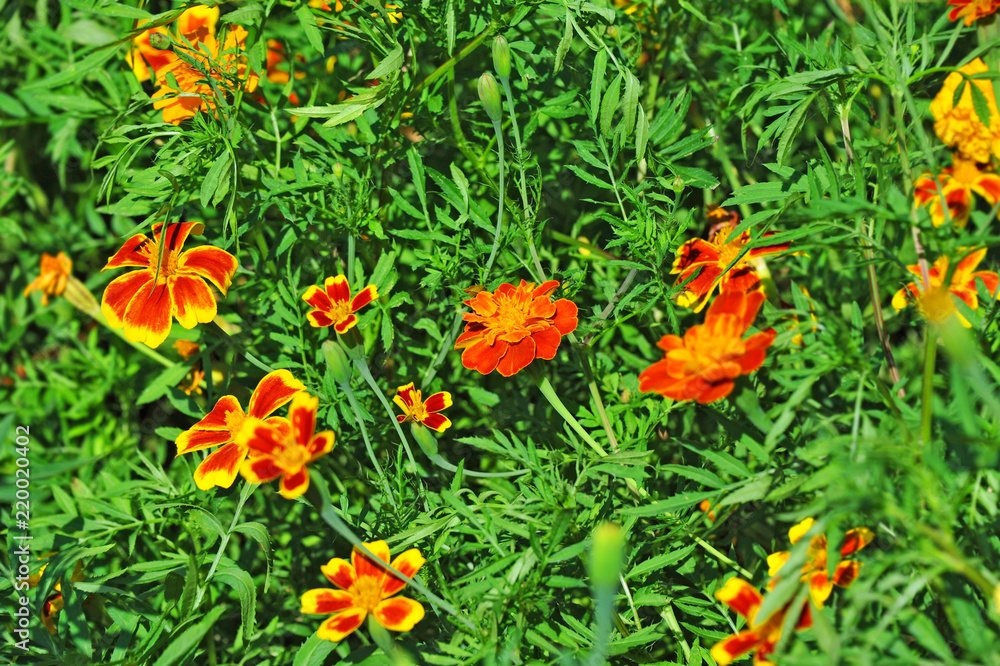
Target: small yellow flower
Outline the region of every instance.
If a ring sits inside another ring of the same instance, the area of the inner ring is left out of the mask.
[[[935,119],[935,131],[944,143],[953,147],[966,158],[981,163],[989,162],[991,154],[1000,157],[1000,116],[991,81],[983,78],[968,78],[988,71],[988,66],[979,57],[948,76],[938,94],[929,106]],[[985,99],[989,115],[989,124],[984,124],[976,110],[973,98],[973,87],[979,90]],[[954,100],[959,86],[965,83],[957,104]]]

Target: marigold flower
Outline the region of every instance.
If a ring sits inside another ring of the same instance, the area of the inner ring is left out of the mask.
[[[57,634],[56,616],[63,608],[64,602],[61,590],[61,578],[53,587],[51,593],[46,597],[41,610],[41,620],[48,632],[53,635]],[[86,579],[82,571],[82,561],[78,561],[70,578],[70,582],[80,582]],[[46,568],[47,563],[35,574],[29,576],[28,581],[29,589],[37,587]],[[50,553],[42,557],[47,557],[55,553]]]
[[[415,390],[413,381],[407,385],[398,387],[393,402],[403,410],[404,414],[396,416],[398,423],[411,422],[420,423],[437,432],[442,432],[452,425],[451,420],[439,413],[453,404],[451,394],[447,392],[440,392],[433,394],[423,401],[421,391]]]
[[[292,425],[287,418],[270,415],[277,409],[290,401],[299,392],[305,389],[304,385],[293,377],[289,371],[283,369],[271,372],[263,377],[251,396],[247,412],[244,412],[238,400],[232,395],[224,396],[218,400],[212,411],[176,438],[177,456],[190,452],[221,446],[201,462],[194,474],[194,479],[200,490],[207,490],[214,486],[230,488],[249,452],[248,441],[262,423],[291,431]]]
[[[181,251],[190,233],[199,234],[203,228],[200,222],[170,223],[165,232],[166,248],[163,253],[162,264],[158,264],[162,223],[153,224],[153,239],[139,233],[129,239],[102,270],[126,267],[138,267],[142,269],[118,277],[106,287],[100,308],[112,328],[124,328],[125,337],[130,341],[142,342],[155,349],[169,336],[173,316],[185,329],[192,329],[199,323],[209,323],[217,316],[217,303],[206,282],[211,283],[225,296],[238,266],[236,258],[219,248],[208,245]]]
[[[765,658],[773,652],[781,637],[783,624],[791,605],[789,603],[760,622],[756,616],[764,598],[758,590],[749,583],[737,577],[733,577],[719,590],[715,593],[715,597],[747,620],[749,628],[716,643],[711,650],[711,655],[719,666],[726,666],[741,656],[754,651],[754,666],[775,666]],[[803,610],[796,625],[797,630],[806,629],[812,626],[811,614],[807,603]]]
[[[927,173],[915,182],[914,198],[918,207],[928,206],[933,224],[936,228],[944,224],[945,218],[942,195],[947,203],[949,215],[954,225],[964,228],[967,224],[972,206],[973,193],[980,195],[991,205],[995,205],[1000,199],[1000,175],[982,171],[979,165],[956,154],[953,159],[952,167],[944,168],[935,180]]]
[[[1000,157],[1000,116],[991,81],[987,79],[965,78],[988,72],[988,67],[981,59],[977,58],[947,76],[940,91],[931,103],[930,108],[935,120],[935,130],[942,142],[954,148],[967,159],[980,163],[989,162],[991,153]],[[972,86],[979,90],[985,99],[989,113],[988,125],[981,120],[974,104]],[[964,86],[959,101],[955,104],[955,94],[964,81]]]
[[[170,38],[171,34],[164,25],[156,28],[144,31],[135,37],[126,59],[138,80],[143,82],[151,79],[154,73],[158,75],[162,71],[172,62],[178,58],[172,50],[155,48],[150,42],[151,35],[155,33]],[[185,10],[176,20],[175,27],[178,35],[193,45],[204,41],[209,35],[214,36],[220,12],[219,8],[198,5]],[[145,19],[138,22],[137,27],[146,24]],[[171,41],[179,42],[181,40],[175,39]]]
[[[554,358],[563,337],[576,329],[578,309],[572,301],[563,298],[553,302],[549,299],[559,286],[559,281],[550,280],[538,286],[522,280],[518,287],[505,283],[500,285],[495,292],[481,291],[463,303],[471,308],[472,312],[463,314],[466,329],[457,340],[454,349],[463,349],[462,362],[465,367],[485,375],[496,369],[503,376],[510,377],[524,368],[537,358],[548,360]]]
[[[943,280],[948,271],[949,259],[946,255],[938,258],[928,270],[929,285],[918,286],[917,282],[911,282],[893,296],[892,305],[897,311],[903,309],[912,302],[916,302],[922,313],[932,321],[939,323],[953,313],[957,315],[964,327],[972,326],[954,307],[943,288]],[[1000,284],[1000,276],[995,272],[974,270],[985,257],[986,249],[982,248],[969,254],[958,262],[946,291],[960,299],[972,309],[978,309],[978,295],[976,280],[982,280],[989,294],[995,295]],[[907,270],[922,281],[922,276],[919,264],[907,266]]]
[[[180,339],[175,342],[173,346],[178,352],[182,359],[187,359],[200,352],[200,346],[198,343],[183,339]]]
[[[948,5],[954,7],[950,12],[948,16],[949,20],[954,21],[964,18],[964,22],[966,26],[970,26],[977,20],[983,18],[996,12],[1000,7],[1000,0],[949,0]]]
[[[196,67],[178,56],[157,72],[157,82],[160,87],[152,96],[154,109],[163,110],[163,121],[177,125],[201,111],[214,110],[218,104],[217,90],[224,93],[234,91],[237,83],[247,92],[252,92],[256,89],[259,77],[257,73],[248,70],[246,58],[242,54],[248,32],[241,26],[230,26],[222,46],[214,35],[206,35],[203,40],[192,49],[175,45],[175,49],[183,50],[187,58],[198,62],[200,66]],[[207,82],[202,70],[209,73],[213,81]],[[177,83],[176,89],[170,79]]]
[[[729,290],[718,295],[708,309],[704,324],[691,327],[682,338],[675,335],[664,335],[657,345],[666,352],[664,358],[643,371],[639,377],[639,389],[644,392],[654,392],[675,400],[694,400],[704,404],[724,398],[733,390],[735,378],[758,370],[764,362],[767,348],[772,344],[776,334],[772,328],[743,340],[743,336],[753,322],[765,298],[764,294],[758,291],[747,294]]]
[[[422,604],[408,598],[394,596],[405,587],[406,583],[387,570],[384,564],[389,562],[390,552],[384,540],[364,544],[367,549],[377,556],[378,561],[373,560],[356,548],[352,552],[351,563],[336,557],[320,568],[327,579],[340,589],[319,588],[306,591],[301,598],[301,613],[316,614],[335,614],[320,625],[317,635],[322,639],[340,641],[359,627],[370,612],[384,628],[394,631],[408,631],[425,616]],[[426,561],[415,547],[392,559],[391,566],[411,579]]]
[[[721,292],[732,291],[748,292],[761,288],[761,283],[757,268],[760,258],[785,251],[789,248],[789,243],[755,247],[746,252],[734,266],[729,266],[744,250],[750,239],[750,231],[745,231],[735,238],[731,238],[732,231],[736,228],[739,218],[736,213],[717,208],[709,212],[708,219],[714,223],[709,241],[698,238],[686,242],[678,249],[671,273],[680,273],[676,284],[681,285],[700,269],[699,273],[684,286],[684,290],[677,298],[678,304],[700,313],[718,287]],[[764,233],[765,238],[774,233]]]
[[[308,464],[331,451],[336,440],[332,431],[315,433],[318,399],[303,392],[294,395],[287,414],[292,428],[259,423],[246,443],[251,456],[241,464],[240,473],[249,483],[263,483],[281,477],[279,493],[287,499],[294,499],[305,493],[309,486]]]
[[[827,551],[827,540],[824,533],[810,538],[807,554],[807,560],[802,569],[801,580],[809,584],[811,601],[818,608],[822,608],[829,597],[834,585],[845,588],[849,587],[857,577],[862,563],[851,560],[840,560],[832,577],[828,574]],[[874,539],[874,534],[868,528],[853,528],[846,533],[844,544],[841,549],[841,556],[846,556],[859,551]],[[772,554],[767,559],[771,580],[768,585],[768,589],[773,589],[779,579],[776,574],[786,563],[790,555],[789,551],[781,551]],[[815,521],[811,518],[807,518],[789,529],[789,538],[792,544],[797,543],[812,527]]]
[[[42,291],[42,306],[48,305],[49,296],[60,296],[65,290],[72,268],[72,261],[61,251],[55,257],[43,252],[41,257],[40,274],[24,290],[24,296],[28,297],[33,291],[38,290]]]
[[[358,320],[354,313],[378,298],[379,294],[375,285],[368,285],[352,299],[347,279],[343,274],[326,278],[323,288],[311,286],[301,298],[315,309],[307,313],[307,318],[312,327],[327,327],[333,325],[337,333],[343,334],[355,326]]]

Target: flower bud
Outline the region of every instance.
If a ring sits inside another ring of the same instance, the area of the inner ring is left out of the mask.
[[[437,441],[428,428],[419,423],[411,422],[410,427],[411,435],[420,447],[424,454],[430,457],[437,455],[438,451]]]
[[[159,50],[169,50],[171,47],[171,42],[169,37],[165,34],[158,32],[154,32],[149,35],[149,42],[152,47]]]
[[[591,580],[596,587],[607,587],[614,588],[618,583],[618,579],[624,562],[625,540],[621,527],[613,523],[602,523],[595,530],[593,534],[593,543],[589,567]]]
[[[339,343],[329,340],[322,345],[322,352],[336,382],[341,385],[345,385],[349,383],[352,371],[352,365],[346,353]]]
[[[498,84],[494,76],[488,72],[484,72],[481,76],[478,83],[478,91],[480,99],[491,121],[495,123],[500,122],[501,118],[501,99]]]
[[[509,78],[511,73],[511,56],[509,46],[507,40],[501,35],[497,35],[492,46],[492,52],[495,69],[500,80],[503,81]]]

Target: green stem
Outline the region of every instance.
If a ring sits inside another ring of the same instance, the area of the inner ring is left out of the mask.
[[[491,252],[484,270],[482,279],[484,286],[488,279],[489,274],[492,268],[498,250],[502,227],[503,214],[505,202],[505,190],[504,173],[505,169],[503,136],[501,127],[499,121],[494,121],[493,125],[497,140],[497,144],[499,159],[498,197],[499,203],[497,214],[497,222]]]
[[[360,408],[353,391],[348,382],[339,385],[347,397],[351,408],[355,416],[359,429],[361,432],[366,451],[379,477],[379,479],[384,488],[385,494],[394,510],[398,511],[398,507],[391,491],[391,487],[385,474],[374,453],[362,416]]]
[[[207,586],[215,572],[219,564],[233,532],[235,529],[244,506],[247,500],[257,487],[257,484],[248,483],[244,483],[241,488],[239,500],[229,529],[222,537],[220,544],[212,564],[202,584],[198,589],[194,607],[196,609],[204,597],[207,590]]]
[[[937,345],[937,332],[933,325],[928,325],[925,331],[925,350],[922,399],[921,428],[921,443],[925,446],[930,443],[932,431],[932,416],[933,382],[934,377]]]

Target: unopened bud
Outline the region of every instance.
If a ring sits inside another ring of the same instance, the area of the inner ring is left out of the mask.
[[[152,32],[149,37],[149,42],[152,47],[159,50],[169,50],[171,47],[171,43],[170,39],[167,35],[160,32]]]
[[[437,456],[438,450],[437,441],[428,428],[419,423],[415,423],[411,422],[410,426],[411,435],[420,447],[423,452],[429,457]]]
[[[595,587],[614,587],[618,584],[618,580],[624,561],[625,539],[621,527],[613,523],[603,523],[595,529],[593,536],[593,544],[590,562],[590,576]]]
[[[339,343],[329,340],[322,345],[322,352],[329,368],[336,382],[341,385],[347,385],[350,381],[352,370],[352,365],[346,353]]]
[[[495,69],[500,80],[503,81],[509,78],[511,73],[511,56],[509,46],[507,40],[501,35],[497,35],[492,46],[492,52]]]
[[[501,118],[501,99],[498,84],[494,76],[488,72],[484,72],[481,76],[478,83],[478,91],[480,99],[491,121],[495,123],[500,122]]]

